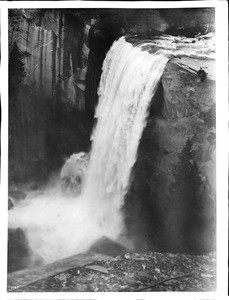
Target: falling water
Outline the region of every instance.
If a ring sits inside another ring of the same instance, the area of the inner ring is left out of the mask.
[[[101,224],[104,228],[109,228],[111,236],[117,238],[120,234],[122,227],[122,217],[120,211],[123,203],[124,197],[129,185],[131,170],[135,162],[138,147],[142,132],[146,124],[146,120],[149,104],[155,91],[168,59],[167,57],[160,53],[150,54],[147,51],[143,52],[140,47],[133,47],[130,43],[126,43],[124,36],[114,43],[105,59],[103,66],[103,71],[99,89],[99,103],[96,110],[97,123],[92,138],[92,148],[86,181],[83,191],[83,197],[92,203],[96,215],[98,213]]]
[[[139,143],[145,125],[150,103],[167,62],[172,54],[192,55],[196,53],[195,47],[199,47],[198,40],[195,45],[191,41],[188,48],[182,40],[171,47],[171,40],[164,38],[164,48],[159,50],[152,54],[148,52],[148,46],[153,47],[158,45],[162,48],[161,40],[134,46],[129,43],[123,37],[114,42],[105,59],[99,89],[99,101],[95,115],[97,122],[92,137],[92,147],[90,158],[85,177],[82,182],[82,193],[78,196],[70,197],[64,194],[57,185],[51,189],[46,189],[43,193],[36,195],[29,195],[25,201],[20,203],[9,212],[9,228],[15,228],[19,227],[23,229],[27,237],[31,249],[35,256],[41,257],[45,262],[49,262],[88,250],[93,243],[102,236],[106,236],[114,240],[122,242],[125,231],[121,210],[125,195],[129,187],[132,168],[135,162]],[[188,51],[184,53],[185,46]]]

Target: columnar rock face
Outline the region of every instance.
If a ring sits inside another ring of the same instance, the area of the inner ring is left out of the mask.
[[[91,125],[84,121],[85,105],[85,82],[89,49],[87,45],[87,35],[88,27],[79,15],[74,15],[62,10],[21,10],[11,12],[9,42],[10,40],[10,57],[14,49],[18,57],[12,57],[13,61],[10,66],[10,134],[9,138],[10,158],[10,178],[14,181],[27,181],[28,179],[45,178],[53,168],[60,167],[65,157],[75,152],[88,150],[90,135]],[[16,67],[18,63],[22,67],[23,62],[25,75],[18,84],[19,71]]]
[[[80,110],[84,110],[84,106],[83,92],[85,88],[84,83],[85,78],[88,49],[84,41],[84,37],[85,29],[82,21],[58,10],[48,10],[41,14],[39,18],[32,19],[29,13],[22,15],[19,22],[19,34],[16,40],[19,48],[24,54],[24,59],[26,75],[24,82],[25,86],[29,84],[31,91],[45,100],[50,99],[54,96],[58,97],[63,101],[67,102],[76,107]]]

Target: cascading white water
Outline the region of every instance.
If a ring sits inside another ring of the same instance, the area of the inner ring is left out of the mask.
[[[118,241],[125,231],[121,210],[125,195],[128,190],[132,168],[135,162],[140,138],[146,123],[148,108],[166,64],[171,54],[193,55],[196,53],[195,46],[200,49],[198,40],[194,45],[191,41],[188,48],[183,41],[177,42],[172,46],[170,38],[155,41],[151,43],[147,43],[134,47],[123,37],[114,42],[105,59],[99,90],[99,101],[96,111],[97,123],[92,136],[92,148],[89,163],[84,181],[81,195],[74,198],[63,194],[58,186],[46,190],[41,194],[28,196],[26,201],[20,203],[9,212],[9,228],[21,227],[25,232],[31,248],[35,255],[43,258],[45,262],[49,262],[88,250],[93,243],[100,237],[105,236]],[[152,54],[144,50],[149,46],[156,46],[164,48]],[[185,52],[185,47],[189,49]]]
[[[96,112],[97,123],[92,138],[93,141],[91,155],[85,185],[83,191],[83,196],[94,208],[95,214],[101,217],[101,226],[110,229],[111,236],[116,238],[120,235],[122,227],[122,217],[120,211],[123,202],[124,196],[128,189],[132,167],[135,163],[137,151],[142,132],[145,126],[149,104],[168,60],[166,56],[160,53],[150,54],[147,51],[143,52],[140,47],[134,47],[122,37],[114,43],[105,59],[103,66],[103,71],[99,89],[99,101]]]

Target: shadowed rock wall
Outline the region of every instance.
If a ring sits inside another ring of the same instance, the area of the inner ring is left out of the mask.
[[[18,26],[19,33],[15,40],[19,48],[24,55],[24,60],[26,76],[23,82],[25,85],[29,85],[33,93],[44,101],[53,97],[54,94],[59,93],[58,97],[60,97],[62,101],[66,101],[75,106],[80,110],[84,109],[84,102],[82,99],[82,93],[80,93],[85,87],[78,85],[77,79],[84,80],[86,71],[85,71],[88,47],[84,44],[84,24],[81,19],[67,14],[57,10],[48,10],[32,19],[29,13],[21,15]]]
[[[51,171],[57,169],[62,165],[64,158],[74,152],[87,151],[90,145],[89,138],[92,124],[85,119],[85,99],[84,95],[87,64],[88,49],[86,45],[88,28],[82,20],[79,15],[74,16],[66,11],[58,10],[12,10],[10,18],[9,50],[12,54],[12,47],[17,47],[18,57],[11,58],[10,87],[10,131],[9,140],[10,168],[9,177],[15,182],[19,181],[36,180],[48,176]],[[16,80],[19,72],[15,66],[24,64],[24,76],[18,81]]]

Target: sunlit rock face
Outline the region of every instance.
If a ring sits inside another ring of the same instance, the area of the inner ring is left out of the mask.
[[[211,191],[211,196],[213,200],[215,196],[215,110],[215,60],[197,60],[189,58],[179,59],[179,66],[176,60],[172,60],[167,65],[164,73],[162,77],[162,82],[164,94],[164,106],[162,114],[165,118],[166,129],[163,129],[163,121],[155,121],[158,127],[158,133],[161,129],[165,133],[160,135],[162,143],[166,143],[174,146],[173,150],[167,149],[169,153],[174,151],[178,154],[183,147],[188,137],[193,141],[193,150],[196,152],[195,159],[200,169],[200,171],[205,181],[208,181],[208,187]],[[198,76],[192,71],[201,67],[207,71],[207,78],[202,82]],[[185,64],[186,70],[180,66],[183,62]],[[191,67],[191,72],[189,71]]]
[[[169,119],[178,119],[195,115],[201,112],[207,112],[215,101],[215,91],[214,60],[203,60],[183,57],[183,58],[171,60],[167,65],[162,78],[162,82],[164,93],[164,103],[163,116]],[[202,66],[206,67],[203,69],[208,73],[207,78],[203,83],[194,70],[198,71]]]

